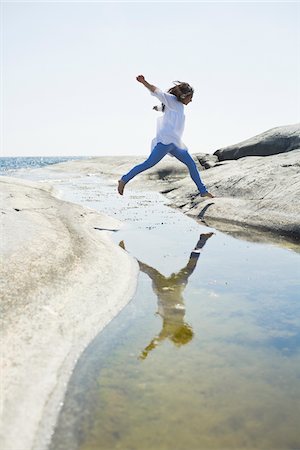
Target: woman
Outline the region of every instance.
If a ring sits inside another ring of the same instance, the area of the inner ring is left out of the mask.
[[[167,154],[174,156],[188,167],[191,177],[195,183],[202,197],[214,197],[206,188],[201,179],[195,163],[181,139],[184,129],[185,120],[184,107],[192,101],[194,91],[192,87],[187,83],[176,82],[175,86],[169,89],[167,93],[163,92],[155,86],[147,82],[142,74],[135,79],[149,89],[152,95],[159,99],[162,103],[161,107],[153,107],[158,111],[163,111],[164,114],[158,119],[156,136],[152,143],[150,156],[147,160],[133,168],[118,181],[118,193],[123,196],[125,185],[138,174],[154,166]]]

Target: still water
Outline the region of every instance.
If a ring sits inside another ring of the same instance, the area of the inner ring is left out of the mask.
[[[65,199],[99,210],[126,222],[126,226],[112,236],[115,241],[139,261],[140,273],[135,297],[89,346],[79,360],[70,381],[50,448],[54,450],[108,450],[112,449],[141,450],[262,449],[300,449],[300,300],[299,296],[300,262],[299,253],[277,246],[239,240],[207,227],[166,206],[166,200],[157,193],[137,192],[128,189],[124,198],[115,196],[115,187],[90,177],[61,184]],[[116,282],[122,267],[116,267]]]

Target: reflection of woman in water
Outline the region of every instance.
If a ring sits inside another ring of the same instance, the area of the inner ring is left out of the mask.
[[[152,350],[164,340],[168,338],[178,347],[188,343],[193,337],[193,332],[191,327],[184,321],[185,309],[184,300],[182,294],[188,282],[188,279],[196,267],[200,253],[206,242],[214,233],[202,233],[194,249],[191,253],[189,260],[186,266],[177,273],[167,277],[164,276],[155,269],[139,261],[140,270],[146,274],[151,278],[153,290],[158,298],[158,313],[163,319],[162,331],[156,336],[152,340],[142,352],[139,358],[145,359],[150,351]]]

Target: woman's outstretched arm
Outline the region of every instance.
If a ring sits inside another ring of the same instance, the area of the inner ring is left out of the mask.
[[[156,90],[156,86],[152,85],[146,81],[143,75],[140,75],[136,77],[136,80],[141,83],[148,89],[152,92],[154,92]]]

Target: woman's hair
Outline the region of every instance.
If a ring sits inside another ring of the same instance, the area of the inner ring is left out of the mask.
[[[184,100],[187,96],[193,95],[194,91],[194,89],[187,83],[186,82],[174,81],[175,86],[174,86],[167,91],[169,93],[175,96],[176,96],[177,100],[180,101]],[[164,111],[165,107],[165,106],[162,102],[161,106],[156,106],[152,109],[154,109],[157,111]]]

